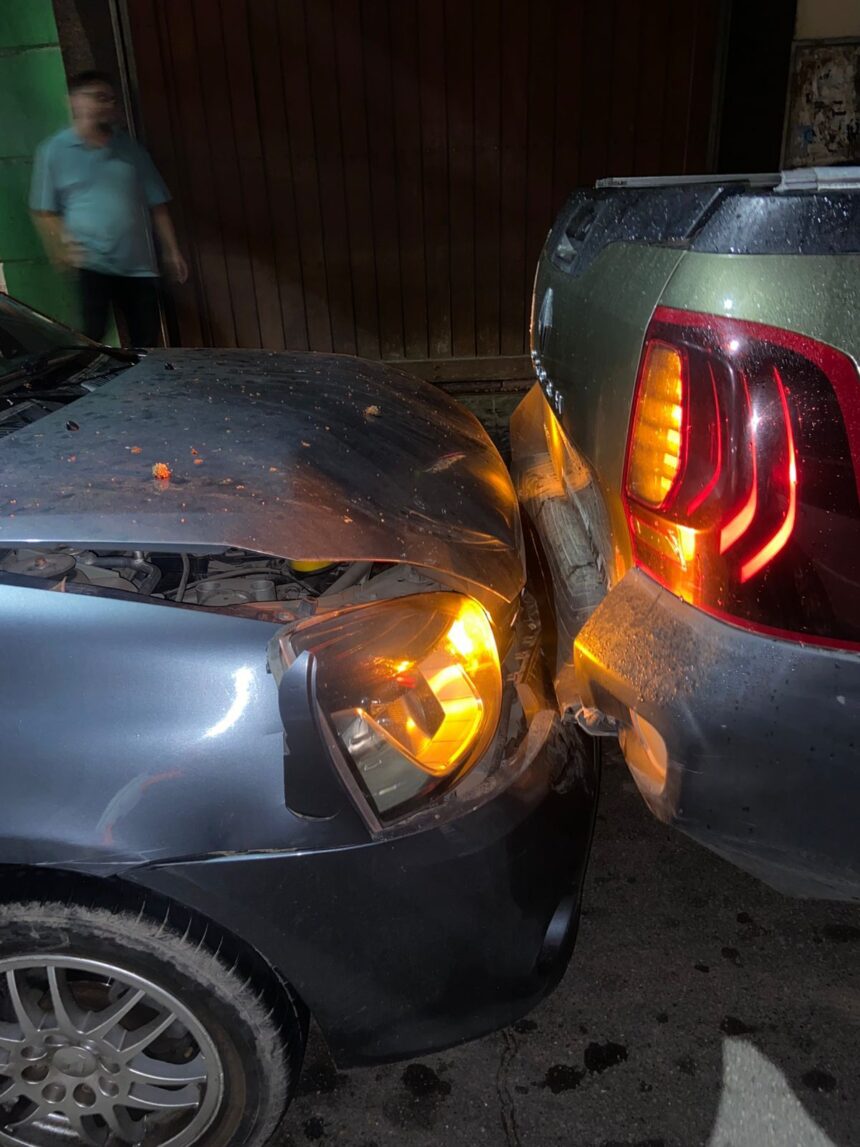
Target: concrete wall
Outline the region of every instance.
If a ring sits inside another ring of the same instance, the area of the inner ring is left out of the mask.
[[[0,144],[0,285],[6,292],[55,317],[76,326],[79,318],[74,279],[51,268],[29,215],[27,203],[33,155],[38,142],[68,124],[66,81],[51,0],[3,0],[0,15]]]
[[[795,39],[811,39],[860,37],[860,0],[798,0]]]

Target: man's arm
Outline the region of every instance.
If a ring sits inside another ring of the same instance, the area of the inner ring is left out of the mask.
[[[163,259],[173,279],[180,284],[185,283],[188,278],[188,267],[180,251],[174,227],[166,203],[160,203],[151,208],[154,225],[160,242]]]
[[[174,227],[169,212],[168,203],[170,199],[169,192],[149,153],[141,145],[135,144],[135,150],[137,167],[151,212],[154,227],[158,237],[163,261],[171,277],[177,282],[181,284],[187,281],[189,272],[185,260],[180,251]]]
[[[57,212],[34,210],[31,213],[36,227],[50,260],[55,267],[62,269],[81,265],[82,249],[68,234],[64,226],[62,218]]]
[[[36,152],[31,180],[29,204],[34,222],[51,261],[58,269],[81,265],[83,250],[68,234],[60,212],[61,204],[57,190],[52,159],[52,139],[42,143]]]

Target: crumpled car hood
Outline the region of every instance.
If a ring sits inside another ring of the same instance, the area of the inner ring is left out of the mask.
[[[0,442],[0,548],[23,542],[151,550],[198,550],[232,546],[298,560],[360,560],[401,561],[452,573],[510,602],[522,588],[523,570],[516,498],[504,465],[477,420],[436,388],[385,365],[338,355],[210,350],[159,350],[86,397]],[[160,463],[169,478],[153,476]]]

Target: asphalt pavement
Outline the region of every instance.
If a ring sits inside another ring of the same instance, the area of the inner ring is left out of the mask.
[[[410,1063],[341,1073],[334,1069],[319,1038],[311,1038],[302,1089],[287,1118],[278,1146],[419,1147],[441,1144],[469,1147],[623,1147],[854,1147],[860,1140],[860,908],[786,899],[655,821],[645,809],[621,762],[607,764],[578,947],[563,983],[535,1012],[512,1028],[464,1046]]]

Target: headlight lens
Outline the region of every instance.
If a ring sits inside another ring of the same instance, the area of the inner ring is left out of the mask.
[[[457,594],[431,593],[352,610],[301,625],[288,638],[294,656],[308,650],[317,660],[317,698],[377,816],[384,820],[403,815],[469,769],[486,750],[495,733],[501,708],[502,686],[498,652],[491,624],[484,609],[475,601]]]

